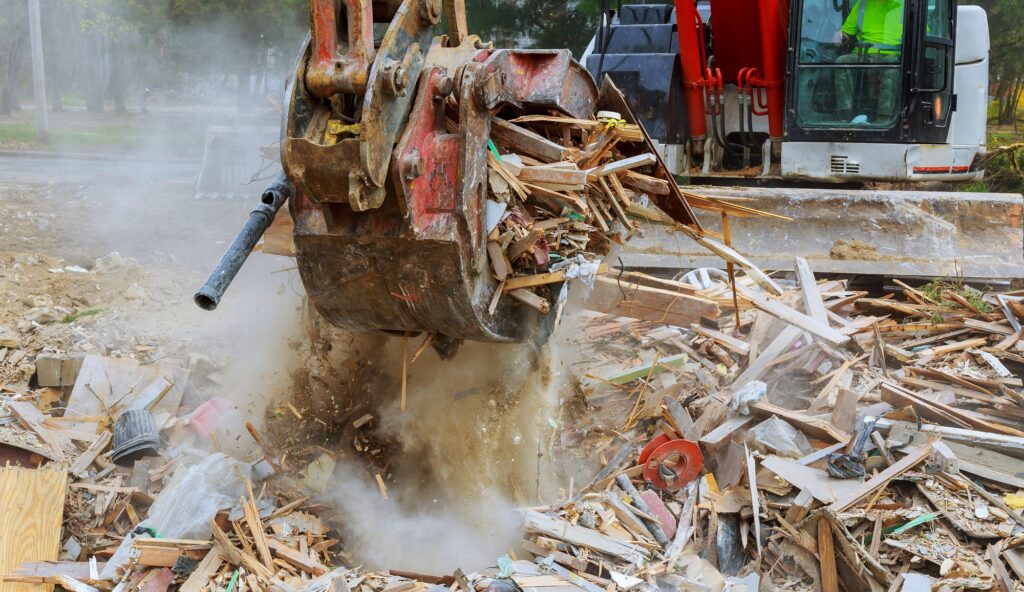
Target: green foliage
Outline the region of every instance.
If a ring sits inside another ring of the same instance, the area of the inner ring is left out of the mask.
[[[596,31],[599,22],[600,4],[598,0],[467,0],[466,4],[469,32],[478,34],[486,41],[494,41],[497,47],[552,48],[569,48],[578,59]]]
[[[80,312],[67,314],[62,320],[63,323],[68,324],[72,323],[84,317],[94,316],[100,314],[104,310],[101,308],[93,308]]]
[[[966,284],[960,279],[937,279],[930,282],[918,290],[933,302],[938,303],[938,308],[930,321],[937,324],[943,322],[945,313],[955,307],[960,306],[959,304],[946,298],[945,292],[949,291],[954,293],[966,300],[972,306],[983,313],[992,312],[992,306],[984,300],[984,294],[978,290]]]

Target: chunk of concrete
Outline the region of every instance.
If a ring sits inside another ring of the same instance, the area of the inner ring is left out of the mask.
[[[35,362],[36,376],[39,387],[69,387],[74,385],[84,360],[84,354],[62,355],[45,353],[37,356]]]
[[[7,327],[0,326],[0,348],[14,349],[18,349],[21,347],[19,335],[14,330]]]

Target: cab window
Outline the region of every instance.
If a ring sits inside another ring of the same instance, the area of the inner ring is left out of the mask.
[[[903,59],[905,0],[799,0],[802,4],[798,67],[797,72],[797,123],[802,127],[889,129],[898,120],[901,91],[901,64]]]

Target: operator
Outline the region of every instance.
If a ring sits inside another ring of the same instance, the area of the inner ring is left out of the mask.
[[[904,0],[857,0],[833,42],[846,52],[835,60],[837,64],[900,64],[903,35]],[[899,82],[900,68],[871,69],[879,78],[879,87],[876,120],[883,122],[891,120],[895,115]],[[851,68],[840,68],[835,76],[838,113],[850,120],[852,114],[855,70]],[[865,115],[858,115],[854,123],[867,123]]]

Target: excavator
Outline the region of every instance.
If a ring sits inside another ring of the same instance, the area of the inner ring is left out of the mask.
[[[984,281],[1022,277],[1021,196],[934,190],[944,184],[981,181],[980,161],[986,150],[989,73],[989,32],[986,11],[951,0],[678,0],[672,4],[605,5],[601,25],[582,58],[594,77],[609,76],[622,90],[661,149],[673,173],[695,185],[694,191],[755,201],[758,207],[793,219],[737,220],[732,229],[736,248],[767,269],[786,269],[797,254],[810,260],[816,272],[911,277],[957,276]],[[657,232],[633,243],[625,264],[650,269],[699,268],[716,264],[691,241]]]
[[[957,46],[957,10],[952,0],[853,0],[901,4],[904,36],[884,60],[838,66],[825,42],[858,14],[847,0],[720,0],[620,7],[609,12],[582,65],[566,50],[499,50],[468,33],[462,0],[310,0],[311,27],[288,86],[281,136],[282,175],[269,189],[194,300],[202,309],[213,310],[250,253],[285,203],[294,225],[295,257],[311,303],[328,322],[344,329],[401,334],[426,331],[450,340],[523,341],[537,331],[539,313],[515,301],[491,298],[500,287],[488,271],[486,205],[492,114],[501,109],[542,111],[590,121],[604,108],[639,125],[665,179],[747,185],[740,188],[708,187],[709,196],[743,201],[758,191],[774,192],[782,210],[802,212],[788,228],[760,218],[748,228],[733,226],[735,244],[766,268],[788,268],[794,254],[811,257],[816,271],[833,257],[830,232],[897,242],[920,241],[920,249],[901,246],[892,256],[876,241],[877,257],[853,258],[853,273],[873,273],[899,262],[910,265],[909,275],[946,275],[944,264],[915,266],[912,260],[955,258],[980,277],[1018,277],[1023,269],[1021,197],[920,192],[866,191],[873,197],[853,196],[864,182],[974,179],[984,142],[983,92],[987,75],[987,46],[979,39]],[[702,226],[675,182],[665,182],[648,197],[672,222],[631,242],[622,258],[627,267],[677,270],[720,265],[688,254],[690,246],[707,244]],[[801,242],[812,246],[773,262],[772,256]],[[983,26],[977,11],[967,11],[959,22]],[[838,107],[832,87],[855,94]],[[892,200],[899,202],[906,220],[890,216]],[[881,107],[878,94],[896,89],[898,95]],[[872,227],[862,235],[848,217]],[[913,217],[927,220],[924,231],[913,227]],[[856,52],[857,30],[845,42]]]

